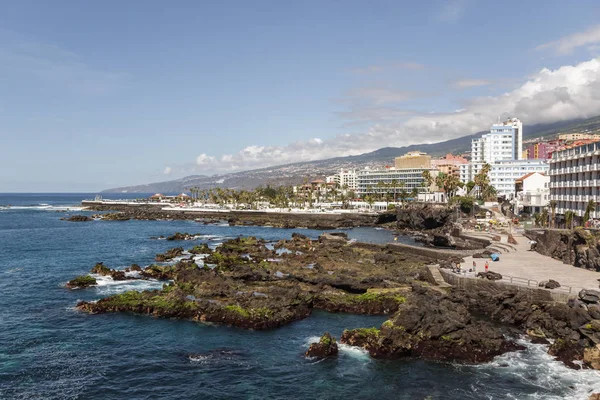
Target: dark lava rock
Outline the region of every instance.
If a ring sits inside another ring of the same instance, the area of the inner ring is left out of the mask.
[[[555,289],[560,287],[561,286],[560,283],[554,280],[550,279],[549,281],[545,283],[544,287],[548,289]]]
[[[489,272],[481,272],[477,273],[477,277],[479,278],[483,278],[489,280],[495,281],[496,280],[500,280],[502,279],[502,275],[498,273],[491,271],[487,271]]]
[[[335,339],[327,331],[320,339],[318,343],[311,343],[309,348],[304,355],[307,357],[319,358],[319,359],[336,356],[338,353],[338,347]]]
[[[427,230],[434,229],[442,227],[451,222],[454,215],[453,210],[449,208],[430,205],[426,205],[422,206],[415,206],[404,209],[397,209],[396,214],[397,224],[397,228],[401,229],[418,230],[422,229]]]
[[[195,239],[198,235],[199,234],[193,234],[176,232],[175,234],[166,238],[166,240],[171,241],[187,240],[191,240]]]
[[[67,282],[66,287],[71,289],[80,288],[84,288],[96,285],[97,283],[96,279],[88,275],[84,275],[75,278],[71,281]]]
[[[90,216],[80,215],[74,215],[67,218],[62,218],[60,219],[72,222],[81,222],[92,221],[92,218],[88,217]]]
[[[166,253],[158,254],[155,256],[155,260],[159,262],[164,262],[170,260],[183,254],[184,250],[181,246],[176,248],[170,249],[165,252]]]
[[[600,292],[595,290],[588,290],[584,289],[579,292],[578,298],[586,303],[595,304],[593,303],[598,303],[600,300]]]

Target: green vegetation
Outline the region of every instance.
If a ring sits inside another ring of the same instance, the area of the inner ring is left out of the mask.
[[[394,326],[394,324],[392,320],[386,320],[382,325],[383,328],[392,329]]]
[[[80,287],[82,288],[92,286],[97,284],[97,282],[95,278],[91,276],[87,275],[82,275],[84,276],[79,276],[75,278],[67,283],[67,286],[72,287]]]
[[[188,251],[192,254],[210,254],[213,252],[205,242],[204,244],[195,246],[191,249]]]
[[[466,214],[470,214],[473,210],[475,201],[474,198],[466,196],[455,196],[450,199],[450,205],[453,205],[458,204],[460,208],[461,211]]]
[[[237,304],[235,305],[230,305],[223,307],[226,311],[237,314],[242,317],[245,318],[268,319],[272,318],[274,313],[271,309],[264,307],[246,309]]]
[[[225,306],[225,310],[234,313],[238,314],[241,316],[245,318],[249,318],[251,316],[250,315],[249,311],[245,309],[238,305],[227,305],[229,306]]]
[[[320,340],[320,344],[324,345],[325,346],[329,346],[336,343],[336,339],[332,337],[328,334],[325,334],[321,336]]]
[[[375,327],[370,327],[372,328],[362,328],[354,329],[353,331],[355,335],[356,336],[362,338],[367,338],[371,337],[374,338],[378,338],[380,334],[380,330]]]

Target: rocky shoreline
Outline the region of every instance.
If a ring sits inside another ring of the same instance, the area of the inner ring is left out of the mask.
[[[390,316],[380,327],[349,329],[340,337],[340,343],[363,347],[376,359],[417,358],[453,362],[480,363],[489,361],[498,355],[521,349],[514,338],[524,333],[537,342],[551,343],[550,354],[573,368],[600,368],[600,293],[589,290],[567,304],[556,303],[542,294],[536,297],[514,290],[489,285],[467,291],[456,288],[438,288],[425,266],[436,260],[424,256],[401,252],[382,246],[352,243],[343,233],[322,234],[317,241],[295,233],[292,239],[271,243],[252,237],[242,237],[225,242],[214,250],[202,245],[185,251],[181,248],[158,255],[163,262],[177,256],[185,258],[170,265],[133,266],[125,271],[116,271],[99,263],[92,269],[93,273],[120,279],[136,271],[138,279],[165,279],[163,289],[140,292],[130,291],[91,302],[80,302],[76,308],[91,314],[118,312],[130,312],[168,318],[176,318],[223,324],[246,329],[274,329],[309,316],[312,310]],[[334,338],[324,338],[308,352],[311,357],[335,357]],[[74,281],[84,282],[83,288],[94,285],[80,276],[67,286],[76,287]]]
[[[321,230],[331,230],[341,228],[349,228],[363,226],[375,226],[378,219],[377,215],[356,213],[340,214],[316,213],[306,214],[236,211],[226,212],[163,210],[158,206],[142,205],[138,206],[126,205],[85,205],[88,211],[111,211],[110,217],[106,218],[112,220],[118,219],[157,220],[196,220],[201,223],[209,224],[226,222],[231,226],[270,226],[280,228],[305,228]],[[120,215],[119,219],[114,215]]]

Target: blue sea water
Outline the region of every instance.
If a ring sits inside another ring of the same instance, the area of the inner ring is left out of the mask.
[[[114,269],[132,264],[148,265],[156,254],[172,247],[172,243],[150,238],[180,231],[205,234],[203,241],[212,244],[241,235],[255,235],[272,241],[291,236],[293,230],[259,227],[205,226],[193,221],[99,221],[80,223],[61,221],[62,216],[83,213],[77,209],[82,199],[94,196],[82,194],[0,194],[0,399],[335,399],[342,398],[377,399],[586,399],[592,391],[600,392],[600,375],[594,371],[579,372],[568,369],[546,354],[544,346],[525,343],[527,350],[502,356],[487,365],[470,366],[412,360],[376,361],[359,349],[342,345],[339,358],[317,362],[303,357],[308,344],[326,330],[339,337],[344,328],[378,326],[385,318],[316,312],[308,318],[276,330],[257,332],[228,327],[126,314],[89,315],[73,310],[79,300],[92,300],[127,290],[160,287],[160,283],[146,282],[112,283],[106,279],[100,287],[73,291],[64,288],[65,281],[88,271],[99,260]],[[350,237],[377,242],[391,241],[390,232],[371,229],[349,230]],[[322,232],[301,229],[304,234],[315,237]]]

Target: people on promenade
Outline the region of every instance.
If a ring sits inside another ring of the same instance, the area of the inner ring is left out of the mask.
[[[485,272],[488,272],[489,266],[489,264],[487,260],[485,263]]]
[[[473,262],[472,269],[473,273],[476,273],[476,262],[474,259]]]

